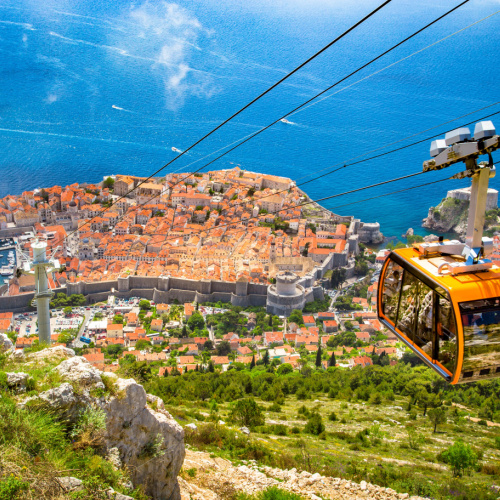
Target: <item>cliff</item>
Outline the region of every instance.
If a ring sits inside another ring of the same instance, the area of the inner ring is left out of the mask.
[[[14,470],[19,491],[27,490],[37,498],[69,498],[66,493],[80,491],[78,498],[114,498],[122,500],[145,497],[161,500],[181,500],[177,477],[185,456],[184,431],[164,408],[163,403],[159,398],[147,394],[142,386],[132,379],[122,379],[111,373],[102,373],[70,349],[58,346],[26,355],[14,352],[1,333],[0,344],[6,352],[1,358],[0,387],[2,394],[0,401],[0,419],[16,439],[5,449],[20,449],[19,454],[6,459],[6,454],[0,445],[0,471]],[[35,437],[45,428],[49,428],[54,435]],[[16,426],[22,421],[24,432],[16,434]],[[45,425],[33,424],[46,418]]]
[[[464,235],[466,231],[466,226],[469,202],[467,201],[456,198],[445,198],[437,207],[430,207],[427,217],[423,221],[422,226],[432,231],[441,232],[454,232],[460,235]]]

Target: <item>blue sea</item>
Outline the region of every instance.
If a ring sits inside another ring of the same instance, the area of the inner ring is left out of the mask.
[[[367,0],[266,0],[138,1],[1,0],[0,11],[0,197],[39,187],[101,181],[104,175],[119,173],[147,176],[177,156],[172,147],[183,150],[282,77],[382,2]],[[416,137],[407,137],[498,101],[500,13],[454,35],[454,33],[500,9],[498,0],[472,0],[453,14],[326,94],[327,98],[289,117],[290,124],[280,123],[208,167],[220,170],[238,165],[244,169],[287,176],[304,183],[317,171],[326,172],[354,158],[385,152],[500,110],[498,105]],[[272,122],[460,2],[395,0],[377,14],[193,150],[161,172],[192,171],[214,157],[203,158]],[[344,215],[354,215],[364,221],[379,222],[386,236],[399,236],[411,226],[422,235],[421,220],[451,189],[469,185],[467,180],[446,182],[361,203],[354,202],[449,176],[461,170],[457,167],[322,202],[324,206]],[[422,170],[422,162],[429,158],[430,140],[378,159],[353,166],[303,186],[311,197],[320,198]],[[492,179],[491,187],[500,188],[499,179]]]

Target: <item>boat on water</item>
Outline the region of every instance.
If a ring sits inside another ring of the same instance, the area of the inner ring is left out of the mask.
[[[173,147],[171,148],[173,152],[182,153],[183,153],[183,151],[175,147]]]
[[[2,266],[0,269],[0,275],[4,276],[8,276],[13,275],[14,270],[12,266]]]
[[[291,124],[293,123],[284,118],[283,118],[279,120],[283,123],[289,124]]]

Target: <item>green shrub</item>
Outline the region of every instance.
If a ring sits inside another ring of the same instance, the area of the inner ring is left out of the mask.
[[[237,424],[251,428],[251,429],[264,424],[265,420],[262,407],[257,404],[254,399],[251,398],[239,400],[232,404],[230,411],[230,419]]]
[[[314,435],[320,435],[325,429],[322,419],[321,415],[318,413],[313,413],[310,417],[304,429],[305,432]]]
[[[304,405],[302,405],[298,410],[298,412],[297,412],[300,419],[301,416],[308,417],[310,416],[310,412],[308,408]]]
[[[338,418],[335,412],[332,411],[328,417],[328,420],[333,422],[338,420]]]
[[[438,455],[440,459],[451,466],[452,472],[454,477],[460,477],[476,466],[478,460],[477,455],[471,447],[470,445],[466,444],[460,439],[459,439],[445,451]]]
[[[483,419],[482,419],[478,421],[477,424],[483,426],[487,426],[487,421]]]
[[[294,434],[300,434],[301,431],[299,427],[295,426],[291,428],[291,433]]]
[[[269,407],[268,406],[268,411],[273,412],[281,412],[281,408],[279,404],[274,403],[274,404]]]
[[[1,480],[0,481],[0,500],[12,500],[16,499],[21,492],[27,490],[30,484],[12,475],[11,475]]]
[[[254,495],[250,495],[243,493],[237,494],[236,500],[304,500],[304,497],[301,496],[294,493],[282,490],[276,487],[271,487],[264,491],[258,493]]]

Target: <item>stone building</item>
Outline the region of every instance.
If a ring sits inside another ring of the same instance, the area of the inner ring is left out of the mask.
[[[303,310],[306,302],[306,289],[302,286],[298,284],[299,278],[297,275],[289,271],[284,271],[276,274],[276,284],[272,284],[268,286],[266,305],[267,312],[274,315],[289,316],[293,309]]]

